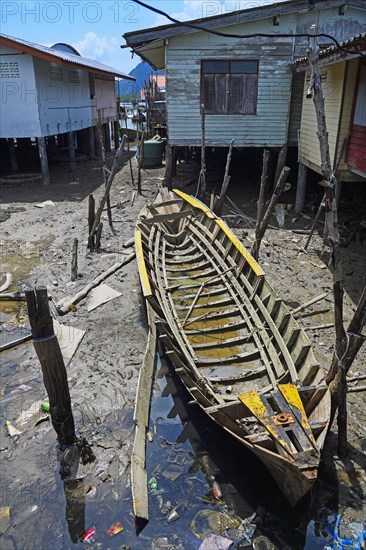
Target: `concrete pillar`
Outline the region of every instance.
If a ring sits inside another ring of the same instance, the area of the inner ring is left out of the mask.
[[[74,136],[72,131],[71,131],[67,133],[68,148],[69,156],[69,162],[70,170],[72,171],[76,170],[76,162],[75,149]]]
[[[48,185],[50,184],[50,180],[48,162],[46,144],[45,138],[44,137],[41,137],[37,138],[38,145],[39,159],[40,157],[41,170],[43,178],[43,185],[47,186]]]
[[[114,146],[116,151],[119,147],[119,141],[120,143],[119,134],[119,123],[117,119],[113,124],[114,128]]]
[[[15,141],[13,138],[9,138],[8,142],[9,148],[10,163],[11,173],[15,174],[18,173],[18,165],[16,155]]]
[[[95,145],[94,132],[93,127],[89,127],[88,130],[88,137],[89,141],[88,154],[90,159],[94,159],[96,155],[95,152]]]
[[[298,215],[301,213],[305,205],[306,194],[307,176],[307,172],[308,168],[303,164],[299,162],[298,174],[296,194],[295,207],[295,211]]]
[[[111,152],[111,143],[110,126],[109,122],[105,124],[104,123],[103,128],[105,144],[105,151],[107,152]]]

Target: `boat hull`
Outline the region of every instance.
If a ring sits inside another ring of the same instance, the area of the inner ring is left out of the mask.
[[[154,203],[141,211],[136,230],[136,247],[140,277],[143,293],[153,310],[160,339],[177,374],[191,395],[193,404],[199,405],[206,414],[250,450],[265,464],[290,504],[295,505],[309,490],[316,479],[320,454],[329,425],[330,397],[321,368],[315,359],[308,338],[266,279],[265,273],[222,220],[200,201],[179,191],[172,193],[164,190]]]

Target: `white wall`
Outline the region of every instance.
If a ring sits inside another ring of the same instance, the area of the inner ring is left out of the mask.
[[[34,62],[36,83],[38,92],[40,123],[41,123],[41,136],[60,134],[70,131],[75,131],[92,126],[92,110],[90,96],[88,72],[71,67],[64,67],[35,57]]]
[[[38,102],[34,71],[33,60],[32,56],[26,54],[22,54],[6,46],[0,46],[0,61],[1,65],[0,92],[0,138],[9,138],[36,137],[41,135]]]

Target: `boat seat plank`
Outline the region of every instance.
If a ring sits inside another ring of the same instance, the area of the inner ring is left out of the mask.
[[[250,409],[252,413],[266,429],[268,432],[285,452],[292,456],[296,451],[296,449],[282,426],[276,424],[273,418],[275,414],[264,395],[260,395],[257,391],[253,390],[240,395],[239,399]]]
[[[198,303],[194,305],[194,307],[193,311],[195,311],[206,308],[209,308],[213,310],[217,309],[219,307],[230,305],[234,303],[234,299],[229,296],[226,296],[226,297],[220,300],[218,300],[214,302],[213,301],[205,303]],[[176,310],[179,311],[186,311],[191,309],[191,308],[190,304],[189,306],[176,306]]]
[[[236,330],[246,327],[247,325],[245,320],[241,319],[240,321],[235,322],[235,321],[228,323],[212,327],[199,329],[190,329],[184,331],[188,335],[211,334],[218,332],[224,332]]]
[[[202,261],[198,262],[194,262],[190,261],[177,263],[173,262],[166,263],[165,270],[169,273],[184,272],[184,275],[191,271],[204,270],[208,266],[210,266],[210,262],[206,259]]]
[[[196,344],[192,343],[193,350],[207,350],[214,349],[218,347],[222,348],[235,346],[241,344],[246,343],[253,340],[253,337],[250,333],[249,335],[245,335],[232,338],[225,339],[213,340],[209,342],[200,343]]]
[[[206,366],[223,365],[249,362],[259,358],[260,357],[260,353],[258,349],[248,352],[239,354],[229,357],[220,357],[216,358],[212,357],[206,358],[207,357],[198,356],[196,362],[198,366]]]
[[[187,211],[180,211],[161,214],[157,214],[150,217],[145,218],[141,217],[141,222],[147,225],[155,225],[155,224],[167,221],[172,221],[180,219],[185,218],[193,214],[194,215],[193,211],[185,210]]]
[[[262,376],[266,371],[266,366],[262,366],[255,369],[252,369],[239,373],[236,375],[221,377],[207,376],[211,383],[216,384],[223,384],[231,382],[237,382],[246,380],[255,377]]]

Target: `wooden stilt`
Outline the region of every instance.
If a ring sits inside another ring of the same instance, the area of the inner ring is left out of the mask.
[[[167,145],[165,151],[166,168],[165,173],[165,178],[164,183],[166,187],[170,190],[172,190],[173,171],[172,162],[172,150],[171,146]]]
[[[37,137],[39,155],[43,180],[43,185],[46,186],[50,184],[50,180],[48,162],[46,145],[45,138],[43,137],[39,137],[38,139]]]
[[[18,173],[18,165],[16,155],[15,140],[9,137],[8,142],[10,158],[10,161],[11,173],[14,174]]]
[[[298,215],[301,213],[305,205],[306,194],[307,176],[307,167],[303,164],[299,162],[297,184],[295,204],[295,211]]]
[[[77,279],[78,271],[78,239],[74,237],[72,249],[71,268],[71,281],[75,281]]]
[[[120,139],[119,138],[119,124],[118,120],[116,120],[113,122],[114,130],[114,146],[115,150],[118,150],[119,146]]]
[[[47,290],[46,288],[41,287],[34,290],[26,290],[25,292],[28,310],[28,314],[32,330],[33,344],[42,368],[44,383],[49,397],[51,418],[53,426],[57,434],[59,444],[62,449],[75,443],[75,429],[68,384],[66,370],[61,351],[56,335],[54,333],[53,322],[49,308]]]
[[[88,130],[89,148],[88,155],[90,159],[94,159],[96,155],[95,154],[95,146],[94,131],[93,127],[89,127]]]
[[[101,152],[103,164],[104,183],[106,188],[107,183],[109,171],[108,170],[106,160],[106,147],[105,143],[104,136],[107,136],[105,131],[107,126],[109,131],[109,125],[102,125],[101,112],[98,108],[98,131],[99,135]],[[107,211],[109,224],[112,228],[112,214],[111,210],[110,197],[108,192],[106,199]],[[100,248],[97,245],[96,248]],[[104,127],[104,132],[103,130]]]
[[[76,162],[75,149],[74,136],[72,131],[71,131],[67,133],[68,146],[69,156],[69,164],[71,172],[76,170]]]
[[[111,139],[110,126],[109,122],[108,122],[104,124],[104,128],[105,144],[105,149],[107,152],[111,152],[112,148],[111,147]]]

